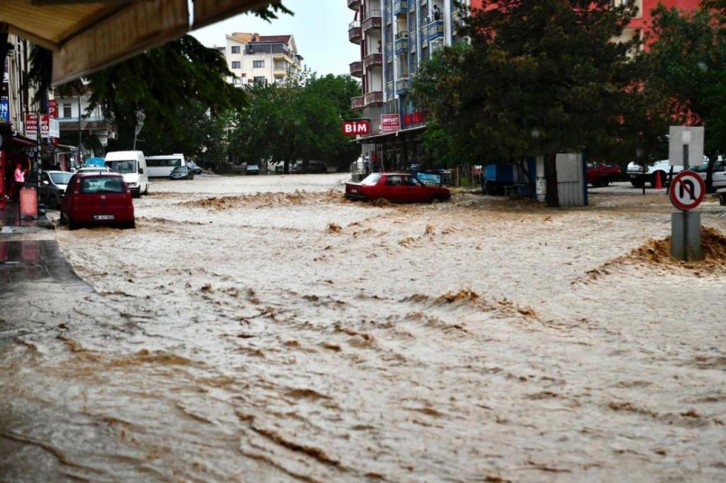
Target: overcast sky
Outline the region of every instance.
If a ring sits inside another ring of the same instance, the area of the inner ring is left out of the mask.
[[[252,15],[239,15],[190,33],[207,47],[225,45],[225,35],[240,32],[258,33],[262,35],[294,35],[299,54],[303,56],[303,64],[319,75],[334,74],[350,74],[349,63],[360,59],[359,46],[348,42],[348,24],[354,19],[355,11],[348,9],[346,0],[283,0],[283,5],[294,12],[294,16],[284,14],[268,23]]]

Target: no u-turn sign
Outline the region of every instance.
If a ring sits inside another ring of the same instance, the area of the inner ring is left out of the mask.
[[[673,179],[670,188],[669,196],[672,203],[676,208],[685,211],[694,209],[701,203],[704,198],[706,190],[704,182],[699,174],[689,170],[679,172]]]

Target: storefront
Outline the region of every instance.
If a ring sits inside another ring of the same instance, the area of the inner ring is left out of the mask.
[[[0,135],[1,140],[0,149],[0,199],[5,199],[5,197],[10,195],[14,180],[14,172],[18,164],[26,171],[32,170],[33,149],[37,147],[37,142],[21,135],[15,134],[8,130],[4,130]]]

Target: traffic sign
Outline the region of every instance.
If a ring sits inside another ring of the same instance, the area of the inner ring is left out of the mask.
[[[672,203],[676,208],[685,211],[695,209],[703,200],[706,192],[705,183],[699,174],[689,170],[685,170],[680,172],[674,176],[670,187],[669,196]]]

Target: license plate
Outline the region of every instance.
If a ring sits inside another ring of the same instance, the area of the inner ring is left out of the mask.
[[[114,219],[114,215],[94,215],[94,220],[100,220],[98,221],[105,220],[112,220]]]

